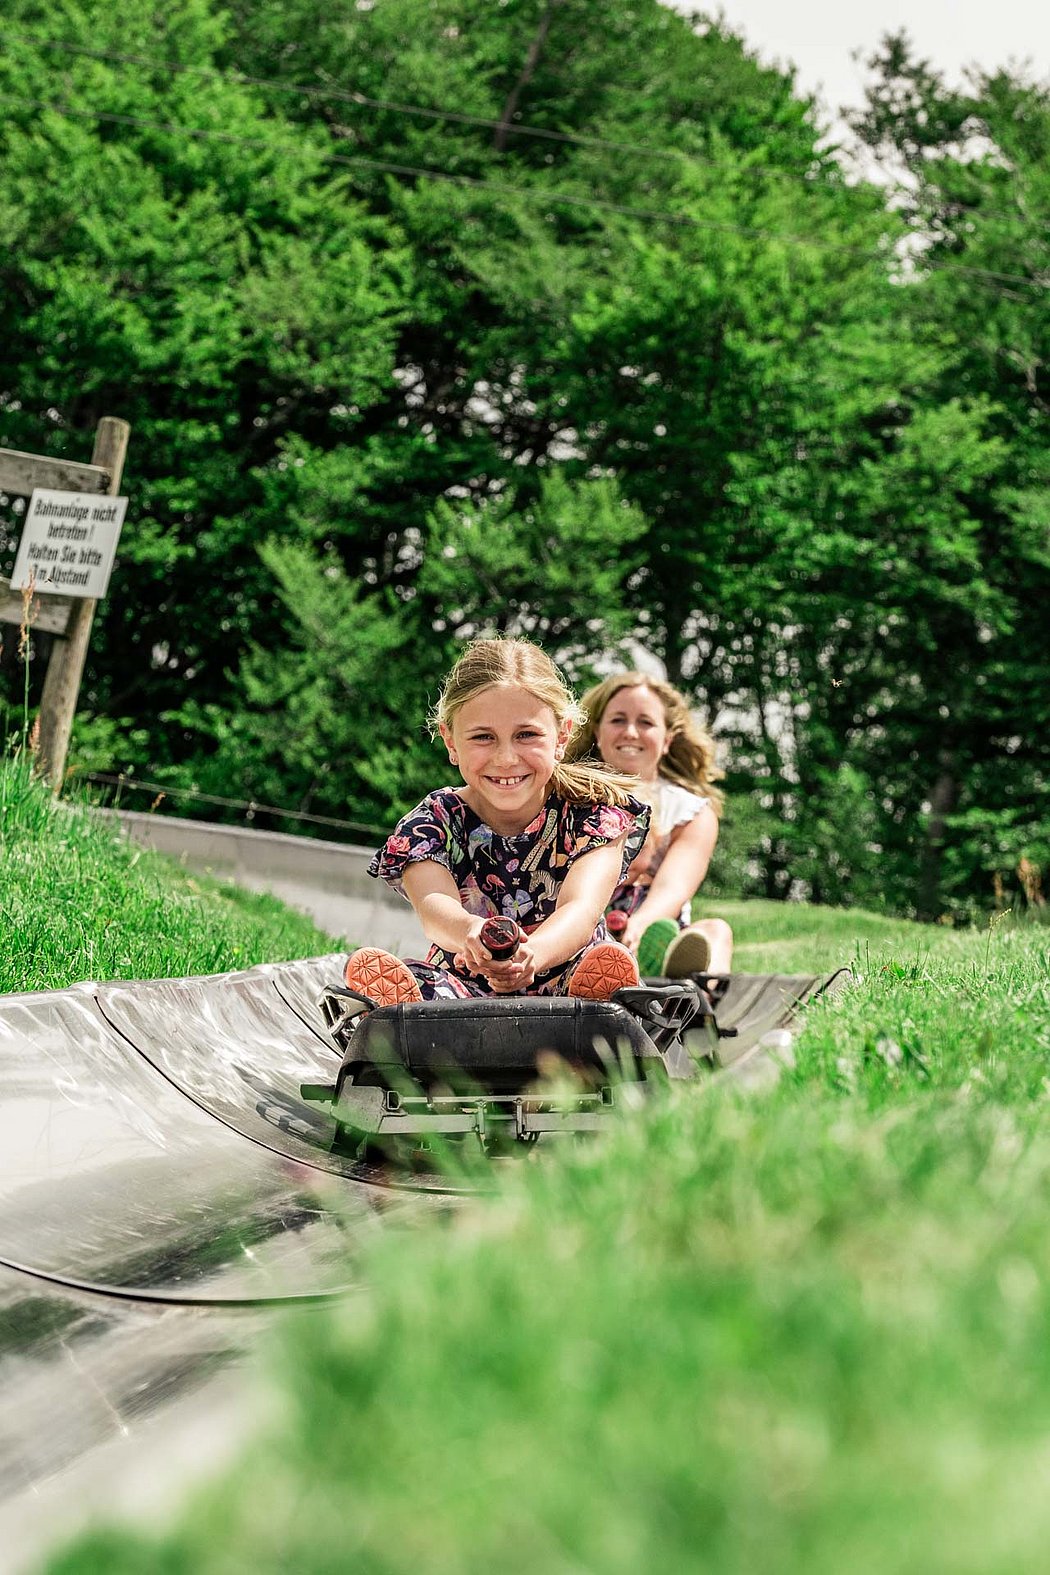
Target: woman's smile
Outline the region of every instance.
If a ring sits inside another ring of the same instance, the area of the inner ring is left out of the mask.
[[[609,765],[644,780],[655,780],[659,774],[660,763],[670,742],[663,705],[658,696],[644,685],[623,688],[613,696],[599,721],[596,731],[596,739],[601,757]]]

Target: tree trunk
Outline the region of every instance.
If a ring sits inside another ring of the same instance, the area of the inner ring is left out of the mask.
[[[521,95],[537,68],[548,36],[555,11],[565,0],[549,0],[546,4],[522,70],[506,99],[500,117],[500,122],[494,134],[493,145],[497,152],[505,152],[506,142]]]
[[[929,920],[939,918],[941,910],[940,890],[946,822],[956,803],[958,795],[957,767],[954,749],[943,745],[937,755],[937,774],[930,796],[930,807],[923,847],[920,853],[916,907],[919,918]]]

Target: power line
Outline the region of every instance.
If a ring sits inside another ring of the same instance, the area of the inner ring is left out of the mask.
[[[500,130],[519,136],[540,139],[560,144],[655,158],[665,162],[684,161],[725,172],[724,165],[700,155],[680,149],[616,140],[503,121],[446,108],[416,105],[373,97],[354,90],[331,85],[293,84],[240,72],[223,72],[219,68],[192,65],[144,55],[102,49],[69,41],[7,31],[5,38],[76,55],[209,78],[223,82],[260,88],[292,96],[349,103],[355,106],[426,119],[449,121],[481,129]],[[766,178],[797,179],[790,171],[752,168],[751,172]]]
[[[289,809],[202,792],[191,788],[182,788],[136,779],[123,773],[86,772],[81,779],[90,783],[150,792],[161,797],[183,798],[244,811],[249,820],[259,813],[335,828],[365,832],[383,837],[387,834],[385,829],[364,823]]]
[[[32,34],[8,31],[5,38],[74,55],[183,74],[315,100],[330,100],[412,117],[445,121],[568,145],[643,156],[667,163],[690,163],[725,174],[725,165],[694,152],[671,147],[660,147],[498,120],[444,107],[423,106],[373,97],[354,89],[341,88],[334,85],[294,84],[244,73],[238,69],[227,73],[216,67],[199,66],[136,53],[121,52]],[[745,172],[769,180],[798,181],[798,172],[746,165]],[[991,210],[1004,217],[1001,210]]]
[[[480,177],[355,155],[347,155],[318,149],[319,154],[325,161],[344,166],[369,168],[381,173],[421,177],[465,186],[493,193],[612,212],[624,216],[686,227],[700,228],[781,239],[794,244],[858,252],[864,249],[837,243],[830,243],[760,227],[739,225],[728,221],[708,221],[664,210],[637,208],[596,197],[492,181]],[[28,107],[53,111],[63,117],[84,118],[164,132],[190,139],[211,140],[285,152],[271,137],[251,137],[207,127],[190,127],[174,122],[165,122],[119,113],[35,99],[20,94],[0,93],[0,100],[23,103]]]
[[[785,244],[862,257],[872,255],[867,248],[848,243],[822,240],[764,227],[701,219],[692,215],[625,206],[602,198],[486,180],[475,176],[318,149],[319,156],[329,163],[395,175],[423,178],[472,188],[498,196],[511,196],[548,205],[565,205],[686,228],[777,240]],[[0,93],[0,100],[52,112],[64,118],[80,118],[162,132],[185,139],[207,140],[285,152],[271,137],[252,137],[211,128],[193,127],[102,110],[62,104],[13,93]],[[1046,288],[1038,280],[969,265],[935,262],[924,265],[930,271],[949,272],[1027,287]]]

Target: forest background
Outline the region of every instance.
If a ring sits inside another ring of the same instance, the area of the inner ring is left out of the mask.
[[[761,66],[725,26],[644,0],[373,0],[335,8],[328,0],[8,1],[0,51],[0,446],[87,460],[97,419],[117,414],[133,426],[123,489],[131,499],[110,594],[96,622],[71,759],[77,773],[120,772],[195,791],[383,827],[448,771],[426,735],[426,713],[458,641],[497,630],[535,636],[583,683],[602,653],[649,651],[688,694],[724,746],[730,811],[709,888],[963,918],[1037,889],[1050,860],[1050,450],[1047,443],[1050,85],[1001,71],[952,90],[897,37],[873,61],[869,105],[852,119],[865,166],[835,148],[789,73]],[[8,733],[23,723],[26,662],[8,625],[0,665]],[[12,564],[22,501],[0,497],[0,571]],[[29,702],[37,700],[49,641],[30,642]]]

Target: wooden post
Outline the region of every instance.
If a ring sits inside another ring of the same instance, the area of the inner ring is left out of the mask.
[[[57,795],[61,791],[77,699],[88,647],[96,602],[86,598],[75,598],[65,638],[56,640],[47,669],[39,714],[40,730],[37,765]],[[119,494],[123,468],[130,435],[129,423],[118,418],[102,417],[97,428],[92,463],[106,471],[109,478],[106,494],[112,496]]]

